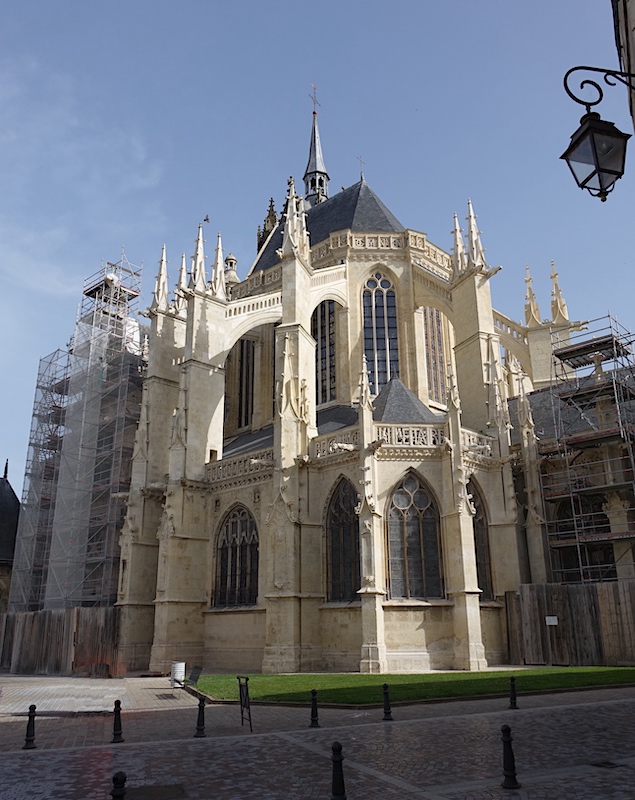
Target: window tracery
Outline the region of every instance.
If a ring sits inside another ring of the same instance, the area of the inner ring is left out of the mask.
[[[395,598],[439,598],[444,596],[441,564],[440,529],[438,509],[431,494],[415,473],[410,473],[393,493],[388,510],[387,526],[390,597]]]
[[[218,537],[216,559],[216,579],[214,597],[214,606],[221,606],[251,605],[256,603],[258,594],[258,535],[255,521],[248,509],[243,506],[238,506],[231,511],[223,523]]]
[[[311,322],[311,333],[316,342],[316,405],[327,403],[336,399],[336,354],[335,319],[335,304],[333,300],[325,300],[313,312]]]
[[[396,296],[392,282],[378,271],[366,281],[362,296],[364,340],[364,352],[368,363],[370,388],[373,395],[377,394],[390,378],[399,375],[399,361],[396,304]]]

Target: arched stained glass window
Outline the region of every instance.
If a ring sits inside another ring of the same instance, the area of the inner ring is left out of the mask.
[[[316,406],[336,399],[335,320],[335,304],[333,300],[325,300],[314,310],[311,321],[311,334],[316,341]]]
[[[363,308],[364,350],[368,365],[371,394],[376,395],[392,376],[399,376],[399,364],[396,301],[395,293],[392,282],[380,273],[376,274],[367,280],[363,290],[362,300]]]
[[[258,536],[255,521],[249,510],[242,506],[238,506],[231,511],[224,521],[218,538],[217,549],[216,582],[214,596],[214,606],[252,605],[256,603],[258,592]]]
[[[493,594],[490,556],[488,523],[484,503],[476,485],[470,480],[467,485],[466,489],[471,498],[471,502],[475,510],[473,518],[474,539],[478,586],[481,590],[480,600],[493,600]]]
[[[358,598],[357,593],[361,585],[360,576],[359,522],[355,510],[358,496],[349,480],[342,479],[335,488],[328,507],[326,524],[327,534],[328,568],[328,601],[350,601]]]
[[[440,598],[444,595],[441,565],[439,515],[434,499],[417,475],[411,472],[394,492],[389,505],[387,523],[390,596],[394,598]]]

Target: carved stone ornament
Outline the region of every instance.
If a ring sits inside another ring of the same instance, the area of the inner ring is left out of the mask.
[[[285,497],[288,489],[288,478],[286,479],[280,474],[278,491],[272,503],[269,504],[269,510],[264,522],[267,526],[274,518],[281,519],[285,517],[291,522],[294,523],[298,521],[297,517],[293,510],[294,503]],[[280,473],[282,470],[275,470]]]
[[[173,515],[168,510],[164,510],[161,519],[157,532],[157,538],[159,541],[167,539],[175,535],[175,529],[173,521]]]

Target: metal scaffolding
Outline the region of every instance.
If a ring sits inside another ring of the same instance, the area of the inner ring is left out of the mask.
[[[134,435],[139,417],[143,375],[142,332],[135,313],[141,288],[141,271],[123,256],[119,262],[107,264],[86,280],[73,336],[67,352],[59,351],[41,361],[36,391],[23,498],[9,606],[13,612],[46,608],[112,605],[116,599],[119,562],[119,534],[125,514],[125,501],[129,486]]]
[[[552,381],[551,392],[555,438],[549,443],[541,443],[541,484],[547,512],[547,540],[553,579],[560,582],[606,581],[635,576],[633,561],[633,545],[635,541],[635,364],[632,333],[610,316],[590,321],[582,332],[552,333]]]

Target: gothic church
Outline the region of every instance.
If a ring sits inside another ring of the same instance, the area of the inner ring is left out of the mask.
[[[189,274],[184,256],[177,281],[170,294],[164,247],[151,306],[148,360],[126,520],[122,532],[118,604],[121,610],[120,655],[124,668],[169,671],[172,660],[202,664],[208,670],[280,672],[310,671],[417,672],[433,669],[477,670],[508,659],[504,596],[524,582],[546,581],[547,569],[540,519],[528,477],[526,510],[519,507],[513,472],[514,459],[533,457],[528,445],[517,458],[512,454],[508,398],[516,396],[521,439],[532,427],[525,395],[550,383],[550,330],[571,328],[554,271],[551,321],[536,318],[530,277],[525,326],[492,309],[490,282],[498,270],[487,265],[472,205],[468,202],[466,241],[455,214],[452,251],[435,246],[423,232],[402,226],[364,180],[331,195],[315,111],[302,198],[291,179],[280,218],[272,205],[258,236],[258,254],[245,280],[239,281],[234,256],[224,258],[219,234],[211,275],[206,272],[202,224]]]

